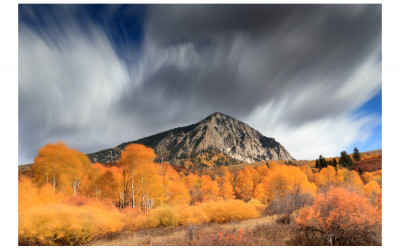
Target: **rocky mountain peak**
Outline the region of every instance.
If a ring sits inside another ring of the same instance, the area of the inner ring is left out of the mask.
[[[155,150],[158,159],[163,158],[163,160],[170,161],[174,164],[179,165],[180,160],[186,157],[187,155],[200,153],[210,149],[216,150],[236,160],[247,163],[264,160],[295,160],[284,147],[273,138],[266,137],[259,132],[248,125],[232,117],[218,112],[216,112],[195,124],[184,127],[172,129],[155,135],[140,139],[135,141],[122,144],[113,149],[109,149],[106,157],[97,157],[102,151],[88,155],[92,160],[102,162],[115,161],[119,159],[120,153],[128,143],[139,143],[151,147]]]

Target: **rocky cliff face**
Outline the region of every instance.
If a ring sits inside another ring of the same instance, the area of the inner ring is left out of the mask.
[[[186,127],[173,129],[135,141],[121,144],[115,148],[105,150],[88,155],[93,162],[100,162],[104,163],[118,160],[121,152],[125,146],[131,143],[139,143],[153,148],[157,155],[158,161],[162,156],[165,161],[170,161],[176,164],[180,159],[185,157],[189,154],[194,154],[212,148],[221,151],[230,157],[246,163],[264,160],[295,160],[284,147],[273,138],[269,138],[264,136],[259,132],[248,125],[229,116],[217,112],[197,123]]]

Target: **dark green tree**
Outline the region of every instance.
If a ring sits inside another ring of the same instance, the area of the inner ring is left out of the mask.
[[[327,167],[328,164],[325,159],[321,154],[319,157],[319,161],[320,169]]]
[[[354,150],[353,155],[353,159],[356,161],[360,161],[361,160],[361,156],[358,149],[355,147]]]
[[[346,151],[342,151],[341,154],[340,158],[339,159],[339,164],[344,167],[345,167],[349,170],[353,170],[353,162],[351,158],[347,153]]]
[[[319,161],[317,158],[315,162],[315,167],[319,169],[321,168],[320,165]]]
[[[332,160],[332,166],[336,168],[337,164],[338,164],[335,158]]]

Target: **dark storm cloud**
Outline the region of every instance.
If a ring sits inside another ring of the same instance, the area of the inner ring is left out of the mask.
[[[218,106],[222,112],[233,113],[243,117],[257,105],[262,105],[274,98],[278,98],[290,91],[295,96],[296,90],[311,87],[317,84],[323,86],[319,94],[313,97],[314,103],[305,103],[293,110],[288,110],[285,121],[295,124],[306,122],[312,119],[318,119],[325,114],[330,115],[339,113],[348,107],[354,108],[351,100],[345,99],[338,102],[336,98],[325,98],[337,91],[363,62],[381,47],[381,10],[379,5],[343,5],[339,6],[321,5],[238,5],[230,6],[222,5],[202,6],[195,5],[179,6],[154,6],[148,18],[146,42],[152,45],[156,51],[169,50],[177,46],[186,46],[186,51],[177,53],[182,53],[181,57],[188,56],[198,57],[196,62],[188,62],[189,67],[183,69],[171,55],[171,50],[158,70],[144,81],[141,96],[150,96],[154,93],[162,92],[162,101],[181,100],[182,104],[191,103],[195,106],[203,106],[209,113]],[[126,95],[127,104],[132,105],[132,101],[140,99],[134,95]],[[207,104],[203,105],[206,98]]]
[[[53,6],[19,5],[19,141],[20,163],[31,162],[38,149],[46,143],[60,140],[87,153],[107,147],[113,147],[121,142],[139,138],[174,127],[193,123],[216,111],[231,115],[248,123],[267,135],[276,137],[296,157],[310,157],[293,142],[307,140],[313,144],[330,142],[340,134],[349,133],[347,139],[309,150],[311,155],[317,150],[331,154],[353,142],[362,134],[368,134],[372,129],[365,124],[375,124],[375,118],[367,116],[355,118],[352,113],[381,89],[381,5],[107,5],[61,5]]]

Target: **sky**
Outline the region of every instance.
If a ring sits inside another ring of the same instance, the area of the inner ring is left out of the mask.
[[[192,124],[215,112],[221,112],[241,120],[268,137],[274,137],[297,159],[314,159],[321,155],[327,157],[339,155],[344,149],[351,153],[355,146],[363,151],[382,148],[382,38],[381,5],[141,5],[20,5],[18,19],[18,138],[19,164],[30,163],[45,144],[60,141],[85,153],[90,153],[176,127]]]

